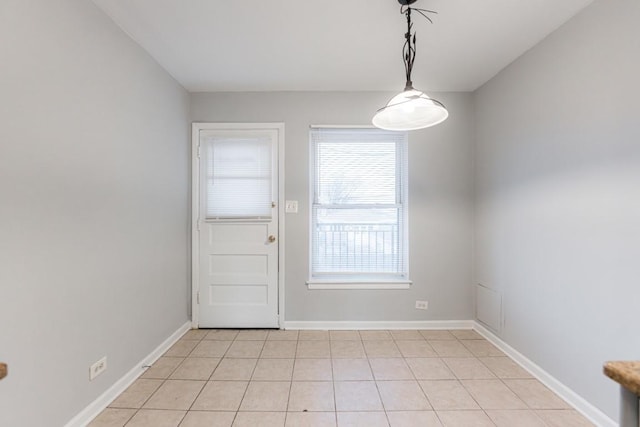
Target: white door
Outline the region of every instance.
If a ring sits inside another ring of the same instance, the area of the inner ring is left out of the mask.
[[[197,229],[193,237],[199,241],[193,247],[197,252],[197,292],[196,296],[198,327],[203,328],[278,328],[278,151],[282,128],[272,128],[208,129],[199,129],[197,156],[198,174]]]

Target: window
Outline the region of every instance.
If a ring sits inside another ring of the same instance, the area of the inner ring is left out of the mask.
[[[391,132],[367,128],[313,128],[310,133],[311,149],[311,233],[310,288],[379,287],[408,287],[407,196],[407,133]]]
[[[239,137],[216,135],[205,137],[206,160],[206,190],[207,196],[206,215],[207,219],[267,219],[271,218],[272,188],[271,176],[272,172],[272,144],[270,138],[265,136],[245,137]]]

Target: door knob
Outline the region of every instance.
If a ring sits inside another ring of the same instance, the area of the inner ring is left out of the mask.
[[[268,238],[268,240],[271,244],[272,243],[276,241],[276,237],[274,235],[270,235]]]
[[[6,377],[8,370],[7,365],[4,363],[0,363],[0,379],[2,379],[5,377]]]

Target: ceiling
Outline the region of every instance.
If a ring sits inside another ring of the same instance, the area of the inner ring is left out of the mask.
[[[404,71],[401,52],[406,24],[396,0],[92,0],[190,92],[213,91],[358,91],[379,90],[398,91],[404,88]],[[432,24],[414,13],[414,28],[417,32],[417,55],[413,75],[414,87],[430,91],[473,91],[589,4],[591,0],[419,0],[413,6],[437,11]]]

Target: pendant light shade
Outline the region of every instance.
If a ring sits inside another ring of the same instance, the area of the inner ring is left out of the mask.
[[[446,120],[448,116],[448,112],[442,103],[413,88],[410,88],[393,97],[386,106],[378,110],[372,120],[373,125],[384,130],[403,131],[413,130],[425,128],[436,125]]]
[[[423,92],[413,89],[411,77],[416,51],[416,37],[412,30],[411,13],[413,9],[432,22],[427,13],[437,13],[430,10],[414,8],[410,6],[417,0],[397,0],[401,5],[401,13],[406,16],[407,24],[407,30],[405,34],[405,42],[403,48],[403,59],[405,67],[406,82],[404,91],[394,97],[382,108],[377,111],[372,120],[373,125],[384,130],[405,131],[420,129],[436,125],[446,120],[449,114],[444,105],[440,102],[431,98]]]

